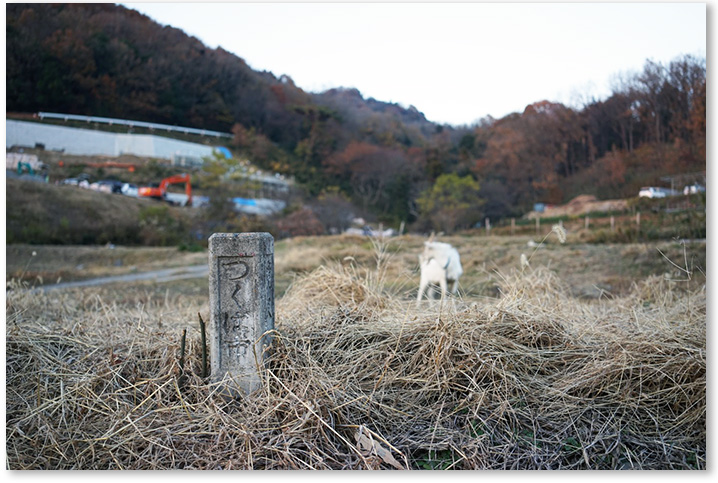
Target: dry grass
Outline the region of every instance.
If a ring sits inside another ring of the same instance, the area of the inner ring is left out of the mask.
[[[500,298],[456,299],[415,309],[401,286],[386,284],[391,256],[379,245],[376,260],[331,262],[296,279],[277,304],[276,334],[263,388],[251,397],[233,402],[224,400],[200,375],[200,348],[197,313],[207,314],[207,306],[197,299],[124,296],[124,303],[112,302],[99,289],[33,294],[16,285],[6,294],[7,411],[6,428],[9,469],[367,469],[371,468],[502,469],[706,469],[706,292],[655,276],[637,284],[625,296],[595,300],[576,299],[555,273],[539,267],[499,275]],[[185,378],[179,380],[179,348],[182,328],[189,328]]]

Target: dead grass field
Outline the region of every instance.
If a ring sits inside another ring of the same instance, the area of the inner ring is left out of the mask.
[[[706,331],[705,244],[612,245],[590,246],[571,239],[563,246],[550,235],[541,249],[528,248],[528,237],[444,237],[459,248],[465,271],[459,298],[415,308],[417,254],[423,238],[406,236],[378,245],[365,238],[335,237],[282,240],[276,245],[276,333],[263,389],[242,401],[226,402],[201,375],[198,313],[209,319],[206,280],[33,292],[9,276],[28,262],[40,277],[45,265],[55,272],[83,260],[99,275],[122,269],[100,253],[66,253],[66,265],[40,247],[8,247],[6,310],[6,415],[7,464],[10,469],[706,469]],[[136,257],[143,267],[205,259],[206,255],[152,251],[133,254],[131,249],[120,258]],[[181,332],[188,331],[184,371],[179,368]],[[530,266],[520,269],[520,254],[530,257]]]
[[[546,267],[563,279],[572,295],[585,298],[623,294],[636,282],[653,275],[665,276],[674,280],[686,280],[688,271],[694,275],[688,285],[704,284],[706,261],[706,241],[687,243],[677,241],[625,244],[592,244],[581,241],[581,233],[569,234],[567,244],[561,244],[550,234],[539,248],[528,247],[529,241],[541,242],[541,237],[523,236],[454,236],[441,238],[459,248],[465,273],[461,280],[461,292],[466,298],[497,295],[497,283],[503,275],[518,268],[521,254],[525,254],[533,265]],[[207,252],[182,252],[173,247],[133,247],[34,245],[6,245],[6,280],[22,280],[33,286],[68,281],[201,264],[207,263]],[[352,257],[356,264],[375,267],[378,247],[369,238],[353,236],[327,236],[323,237],[300,237],[276,241],[275,246],[276,295],[281,296],[296,277],[310,272],[320,266]],[[387,239],[381,250],[387,289],[407,297],[413,297],[418,287],[418,257],[424,238],[413,235]],[[182,283],[166,285],[162,287],[182,291]]]

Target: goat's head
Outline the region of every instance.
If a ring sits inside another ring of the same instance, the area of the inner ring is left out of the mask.
[[[420,257],[420,263],[428,263],[429,260],[434,259],[442,268],[446,269],[450,262],[452,250],[449,245],[437,242],[432,242],[431,240],[424,242],[424,250]]]

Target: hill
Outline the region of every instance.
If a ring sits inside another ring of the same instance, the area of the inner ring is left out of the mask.
[[[150,200],[144,200],[118,195],[112,195],[68,185],[58,185],[8,178],[6,182],[6,225],[7,243],[54,244],[94,244],[153,245],[179,244],[187,241],[185,237],[191,219],[186,211]]]
[[[211,49],[176,28],[163,27],[136,11],[112,4],[10,4],[7,9],[8,69],[8,111],[33,112],[41,110],[143,120],[229,132],[237,123],[248,129],[254,128],[282,147],[292,149],[299,142],[306,127],[304,113],[295,107],[316,105],[312,96],[294,85],[290,77],[252,70],[243,59],[220,48]],[[391,106],[391,115],[402,116],[405,110],[398,106],[375,102],[374,112],[381,113]]]
[[[178,29],[162,26],[136,11],[112,4],[8,4],[6,9],[7,69],[7,111],[25,113],[52,111],[130,119],[233,132],[232,150],[261,168],[293,176],[306,191],[306,201],[338,195],[380,221],[397,225],[404,221],[420,230],[445,229],[442,220],[452,219],[451,230],[468,228],[487,217],[493,220],[524,215],[535,203],[562,204],[583,193],[601,200],[634,197],[641,186],[660,186],[666,176],[706,172],[706,59],[683,54],[665,66],[648,60],[640,73],[626,77],[608,98],[592,100],[579,109],[541,99],[501,119],[486,118],[472,126],[451,126],[431,124],[418,109],[366,98],[355,88],[347,87],[309,94],[296,86],[289,75],[253,71],[241,57],[219,48],[213,49]],[[444,174],[473,179],[477,184],[464,183],[476,192],[466,193],[471,209],[464,208],[462,202],[429,210],[430,203],[420,203]]]

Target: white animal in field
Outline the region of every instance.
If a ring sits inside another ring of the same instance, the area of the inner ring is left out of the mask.
[[[439,285],[442,299],[448,292],[448,285],[451,284],[451,294],[456,293],[458,286],[458,281],[463,272],[459,254],[455,248],[449,244],[430,240],[424,243],[424,251],[419,257],[421,273],[420,285],[417,300],[418,307],[424,293],[430,284]],[[429,298],[428,292],[426,297]]]

